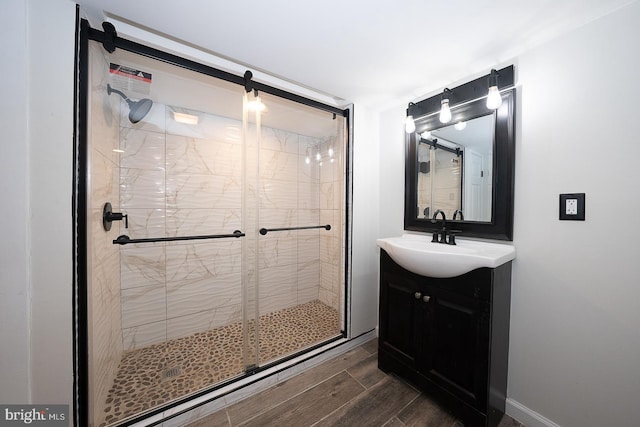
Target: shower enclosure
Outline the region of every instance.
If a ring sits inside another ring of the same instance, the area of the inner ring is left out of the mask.
[[[78,146],[77,208],[79,252],[79,271],[85,271],[78,284],[79,358],[87,357],[79,374],[79,398],[87,403],[86,423],[95,426],[127,424],[229,383],[345,335],[347,163],[347,112],[253,82],[251,73],[226,79],[223,72],[147,48],[142,56],[131,41],[108,53],[98,31],[89,32],[84,22],[85,37],[80,48],[80,136]]]

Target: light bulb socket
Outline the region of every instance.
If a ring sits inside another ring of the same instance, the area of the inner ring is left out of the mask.
[[[450,101],[450,100],[452,92],[449,88],[445,88],[441,96],[441,105],[445,100],[448,104]]]
[[[498,86],[498,81],[499,73],[494,69],[492,69],[488,78],[488,88],[486,105],[488,109],[492,110],[496,110],[501,106],[502,102],[501,95]]]
[[[490,88],[495,86],[497,89],[498,85],[498,80],[499,74],[496,69],[492,69],[488,78],[488,87]]]

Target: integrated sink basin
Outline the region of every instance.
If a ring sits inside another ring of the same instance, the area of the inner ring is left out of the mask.
[[[495,268],[515,258],[515,248],[510,245],[460,239],[456,240],[457,245],[451,245],[431,242],[431,236],[406,234],[398,237],[377,239],[377,245],[386,251],[391,258],[404,269],[423,276],[438,278],[455,277],[466,273],[478,268],[484,267]]]

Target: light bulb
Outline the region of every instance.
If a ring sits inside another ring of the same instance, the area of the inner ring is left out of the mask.
[[[497,86],[491,86],[488,91],[486,105],[488,109],[494,110],[500,107],[502,103],[502,98]]]
[[[331,146],[328,150],[328,155],[331,157],[333,157],[334,153],[334,151],[332,147]]]
[[[405,123],[405,127],[406,133],[411,133],[415,132],[416,128],[414,120],[412,115],[410,115],[406,117]]]
[[[420,135],[422,139],[427,139],[431,138],[432,135],[430,131],[426,131],[421,134]]]
[[[305,162],[307,165],[310,164],[310,160],[309,156],[306,156],[305,158]]]
[[[319,151],[316,155],[316,157],[315,157],[317,161],[320,161],[321,159],[321,155]]]
[[[256,96],[254,100],[250,101],[249,100],[248,106],[251,111],[261,112],[265,110],[266,108],[265,104],[263,103],[262,102],[259,96]]]
[[[466,128],[467,124],[466,122],[462,121],[457,123],[454,126],[455,129],[460,131]]]
[[[439,117],[439,119],[441,123],[447,123],[452,120],[452,116],[451,111],[449,105],[449,100],[445,98],[446,99],[442,99],[441,104],[441,109]]]

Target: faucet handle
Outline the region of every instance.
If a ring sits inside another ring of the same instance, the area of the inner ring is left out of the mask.
[[[456,234],[460,233],[462,231],[460,230],[448,230],[449,238],[447,242],[446,243],[450,245],[456,245],[455,238]]]

